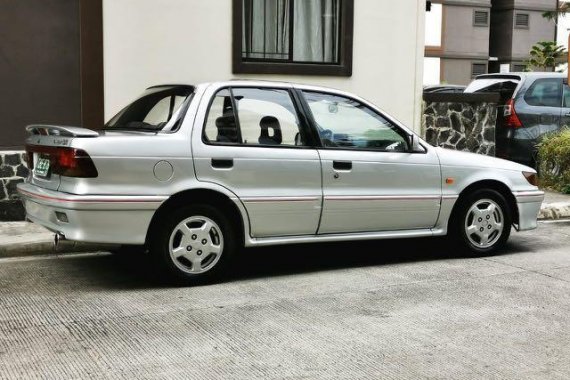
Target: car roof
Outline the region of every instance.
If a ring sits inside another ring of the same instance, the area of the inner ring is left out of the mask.
[[[205,82],[197,84],[183,83],[174,83],[154,85],[148,88],[167,87],[194,87],[192,88],[214,86],[218,87],[247,86],[273,87],[273,86],[285,88],[295,88],[319,91],[334,92],[345,92],[341,90],[329,87],[297,83],[293,82],[279,81],[248,79],[231,79],[233,80],[209,82]]]
[[[475,79],[520,79],[528,77],[537,78],[537,77],[552,78],[563,78],[567,76],[567,74],[555,72],[513,72],[509,73],[497,73],[483,74],[476,77]]]

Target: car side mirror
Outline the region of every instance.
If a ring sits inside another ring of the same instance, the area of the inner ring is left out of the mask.
[[[410,139],[410,152],[413,153],[424,153],[425,151],[423,147],[421,146],[419,138],[416,134],[411,134]]]

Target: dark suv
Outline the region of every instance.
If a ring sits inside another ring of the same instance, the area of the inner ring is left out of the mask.
[[[559,73],[540,73],[524,73],[490,74],[477,76],[466,89],[465,93],[497,92],[501,94],[496,133],[496,156],[521,163],[529,166],[536,167],[537,145],[545,134],[559,130],[563,125],[570,125],[570,89],[565,79],[566,75]]]

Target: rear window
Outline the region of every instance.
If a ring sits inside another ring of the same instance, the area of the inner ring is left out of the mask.
[[[189,86],[161,86],[147,89],[142,96],[123,109],[105,125],[105,129],[155,130],[160,130],[164,128],[170,120],[175,119],[181,110],[183,105],[193,92],[193,87]]]
[[[510,78],[483,78],[479,79],[476,79],[470,83],[468,87],[463,91],[466,93],[474,93],[497,92],[511,92],[511,94],[514,92],[520,81],[520,79]]]

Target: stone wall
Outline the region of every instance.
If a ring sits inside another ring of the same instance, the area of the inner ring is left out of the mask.
[[[495,155],[495,130],[497,118],[497,107],[500,97],[496,94],[424,94],[424,106],[422,120],[422,133],[425,139],[432,145],[450,149],[465,151],[493,156]]]
[[[0,151],[0,221],[5,221],[24,220],[25,216],[24,210],[17,194],[16,187],[17,184],[24,181],[28,174],[28,170],[24,158],[24,153],[19,151],[6,152]]]

